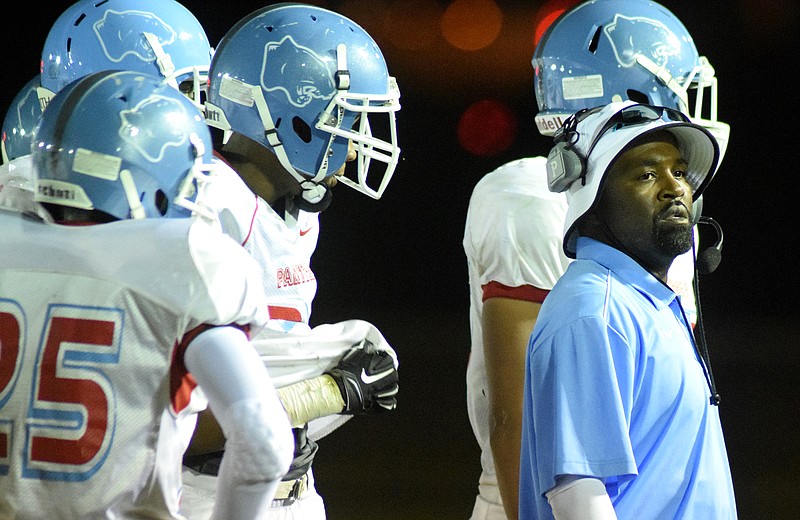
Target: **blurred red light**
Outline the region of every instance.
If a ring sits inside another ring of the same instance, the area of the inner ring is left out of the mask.
[[[517,121],[513,112],[504,104],[496,100],[486,99],[477,102],[468,107],[463,113],[458,124],[458,141],[462,148],[474,155],[482,157],[493,156],[508,150],[513,143],[517,133]]]

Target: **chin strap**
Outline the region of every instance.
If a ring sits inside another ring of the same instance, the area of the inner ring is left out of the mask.
[[[151,48],[155,56],[155,63],[163,77],[175,88],[178,88],[177,82],[174,76],[175,68],[174,64],[170,55],[164,51],[156,35],[148,32],[143,32],[142,35]]]
[[[188,210],[216,226],[221,225],[217,211],[205,204],[207,186],[211,183],[220,165],[216,163],[207,164],[202,161],[205,154],[205,145],[199,136],[194,132],[188,137],[192,144],[195,156],[192,167],[180,184],[177,194],[173,202],[177,205]],[[194,201],[190,200],[194,196]]]
[[[304,183],[307,187],[310,184],[319,186],[321,182],[327,177],[329,164],[327,152],[324,156],[317,173],[309,180],[293,166],[280,139],[274,122],[260,86],[251,86],[252,96],[260,116],[264,130],[264,137],[286,171],[290,173],[301,186],[303,199],[313,204],[320,201],[322,196],[317,189],[303,188]],[[331,135],[329,146],[334,136]]]
[[[311,213],[318,213],[323,211],[329,207],[332,200],[332,192],[326,185],[317,185],[324,188],[324,193],[320,199],[314,202],[309,201],[301,195],[291,197],[292,203],[297,209]]]
[[[122,185],[130,209],[131,219],[142,219],[146,218],[146,213],[139,197],[137,188],[130,171],[126,169],[122,169],[119,174],[119,179]]]
[[[163,77],[163,81],[175,89],[181,91],[176,77],[186,72],[191,72],[192,78],[192,96],[187,96],[202,112],[205,108],[202,103],[200,78],[202,69],[196,66],[177,70],[170,54],[165,52],[156,35],[148,32],[141,33],[155,55],[155,63],[159,71]]]
[[[726,151],[730,133],[730,128],[728,124],[721,122],[717,119],[718,82],[713,67],[705,56],[699,56],[699,66],[695,67],[684,81],[683,85],[667,70],[665,65],[659,66],[653,60],[639,53],[636,57],[636,63],[643,67],[680,98],[681,106],[681,111],[687,114],[694,123],[702,126],[712,133],[719,145],[720,153],[720,162]],[[696,95],[693,112],[689,111],[688,87],[697,81]],[[711,93],[709,97],[709,117],[704,119],[703,114],[704,93],[706,88],[710,89]]]
[[[316,183],[306,180],[301,182],[300,181],[301,195],[302,199],[313,204],[321,201],[329,190],[326,184]]]
[[[310,180],[296,169],[289,159],[285,149],[278,136],[277,130],[260,86],[250,86],[255,103],[263,124],[265,138],[283,166],[301,185],[303,200],[313,204],[321,203],[329,189],[321,183],[328,177],[330,170],[329,158],[336,134],[329,133],[328,141],[325,147],[326,151],[317,171]],[[337,93],[350,90],[350,75],[347,65],[346,44],[339,44],[336,49],[337,57],[337,70],[335,74]],[[338,95],[334,95],[327,109],[318,116],[325,120],[326,124],[338,129],[341,125],[344,115],[344,108],[337,103]],[[331,114],[335,109],[336,115]]]
[[[688,107],[688,97],[687,88],[679,83],[666,68],[666,63],[661,66],[657,65],[653,60],[641,54],[636,54],[636,62],[647,70],[652,74],[664,85],[676,94],[680,99],[683,107]],[[686,85],[691,84],[687,80]],[[681,111],[687,111],[685,109]]]

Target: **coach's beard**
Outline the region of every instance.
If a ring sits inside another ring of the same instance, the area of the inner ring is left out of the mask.
[[[653,229],[653,241],[658,252],[666,256],[676,257],[690,250],[693,242],[693,234],[691,225],[682,226],[666,225],[657,223]]]

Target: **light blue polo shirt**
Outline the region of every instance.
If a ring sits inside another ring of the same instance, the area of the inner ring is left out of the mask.
[[[520,484],[520,519],[553,519],[552,511],[543,494],[554,486],[557,474],[587,475],[602,478],[619,519],[641,520],[668,519],[724,520],[737,518],[732,480],[717,408],[709,403],[710,393],[700,359],[696,353],[690,329],[675,293],[621,251],[583,236],[577,241],[577,257],[544,301],[527,352],[523,421]]]

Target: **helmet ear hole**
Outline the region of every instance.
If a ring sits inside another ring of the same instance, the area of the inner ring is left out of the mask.
[[[160,189],[155,192],[154,203],[156,208],[162,217],[166,214],[169,208],[169,201],[167,195]]]
[[[650,101],[647,95],[639,91],[631,89],[627,89],[627,97],[628,99],[637,103],[647,104],[651,102]]]
[[[588,49],[590,53],[594,54],[598,48],[599,40],[602,32],[603,26],[598,26],[590,42]]]
[[[301,118],[297,116],[292,119],[293,128],[294,132],[301,140],[307,144],[311,142],[312,138],[312,134],[310,126]]]

